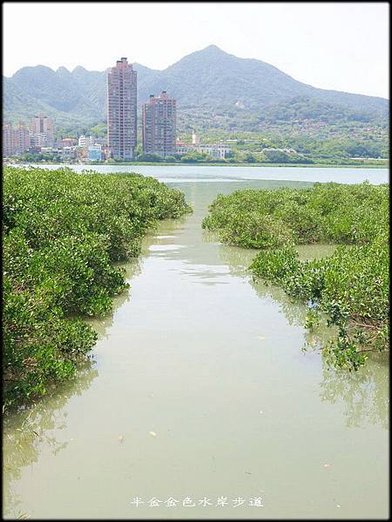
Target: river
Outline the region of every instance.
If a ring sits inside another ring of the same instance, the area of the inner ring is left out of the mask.
[[[32,518],[329,518],[386,518],[388,514],[388,357],[372,357],[358,373],[340,373],[325,367],[318,344],[329,335],[322,327],[312,338],[303,327],[305,307],[291,302],[280,289],[253,282],[246,270],[255,252],[221,244],[199,226],[214,196],[241,188],[308,185],[291,181],[249,181],[232,179],[231,168],[227,179],[216,180],[216,172],[205,180],[170,180],[170,185],[182,189],[195,212],[178,220],[167,220],[144,239],[142,256],[126,265],[130,290],[115,299],[114,312],[104,319],[90,321],[100,334],[91,359],[79,372],[76,379],[29,409],[5,417],[3,434],[3,482],[4,518],[26,515]],[[300,253],[303,258],[328,254],[330,246],[302,247]],[[167,180],[170,170],[157,176]]]
[[[135,165],[131,166],[121,165],[77,165],[73,164],[67,165],[48,165],[40,164],[32,165],[40,168],[55,169],[66,166],[78,172],[88,169],[104,173],[117,172],[137,172],[143,175],[156,177],[163,182],[204,182],[250,180],[326,182],[332,181],[351,184],[367,181],[374,184],[389,183],[389,170],[385,168],[349,168],[327,167],[323,168],[305,167],[275,167],[243,166],[226,166],[166,165]]]

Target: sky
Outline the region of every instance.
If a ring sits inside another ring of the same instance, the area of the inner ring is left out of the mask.
[[[178,61],[184,56],[213,44],[227,52],[241,58],[255,58],[271,64],[297,80],[316,87],[389,98],[389,4],[385,2],[202,2],[96,2],[3,2],[3,74],[8,77],[24,66],[45,65],[54,69],[64,65],[70,71],[79,64],[89,70],[102,71],[115,64],[116,60],[125,55],[130,62],[161,70]]]

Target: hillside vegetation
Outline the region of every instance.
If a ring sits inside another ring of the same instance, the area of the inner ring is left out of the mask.
[[[210,207],[210,214],[203,220],[203,227],[217,232],[221,241],[242,247],[260,249],[250,268],[255,276],[273,284],[281,286],[292,297],[301,300],[309,306],[307,326],[311,327],[319,321],[321,314],[326,314],[329,324],[337,326],[336,338],[323,350],[331,362],[341,368],[356,369],[366,361],[366,350],[387,350],[389,337],[389,193],[387,185],[375,186],[365,183],[358,185],[341,185],[334,183],[317,183],[309,189],[248,190],[235,192],[227,196],[219,196]],[[339,245],[331,256],[318,260],[299,261],[295,244],[330,243]]]
[[[4,398],[6,406],[18,405],[46,394],[52,384],[73,377],[78,361],[84,359],[97,339],[96,333],[83,321],[83,317],[107,314],[111,309],[113,296],[127,288],[123,269],[113,264],[139,254],[143,235],[160,219],[175,218],[190,210],[181,192],[168,187],[154,179],[131,174],[100,174],[89,171],[78,175],[67,169],[56,170],[7,168],[4,172],[3,225],[3,305],[3,332],[4,336],[3,369]]]
[[[208,132],[219,129],[227,132],[246,131],[289,135],[293,126],[303,135],[308,134],[308,126],[322,125],[329,136],[340,125],[353,124],[360,131],[384,129],[388,127],[388,100],[380,98],[320,89],[301,83],[271,65],[259,60],[238,58],[223,51],[213,45],[189,55],[162,71],[153,70],[138,64],[134,66],[138,73],[138,94],[139,114],[141,104],[146,101],[151,93],[158,94],[164,89],[177,100],[179,134],[193,130]],[[59,134],[88,132],[94,126],[106,121],[106,71],[88,71],[82,67],[77,67],[71,72],[61,66],[56,72],[45,66],[23,67],[10,78],[4,78],[4,118],[13,121],[29,118],[38,112],[44,112],[55,119]],[[387,144],[387,132],[383,142]]]

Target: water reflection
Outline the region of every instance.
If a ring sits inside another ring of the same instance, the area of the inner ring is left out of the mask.
[[[67,447],[69,440],[61,440],[61,431],[65,429],[67,424],[67,413],[65,406],[72,397],[80,395],[89,388],[93,380],[99,375],[93,360],[87,360],[78,370],[74,378],[61,386],[56,386],[56,393],[42,401],[17,413],[5,417],[3,423],[3,501],[7,508],[7,517],[20,517],[24,514],[19,507],[22,502],[18,495],[13,491],[13,483],[19,480],[25,468],[37,462],[39,457],[44,450],[48,451],[54,456]]]
[[[117,266],[123,270],[125,281],[129,284],[129,288],[113,298],[112,313],[102,317],[98,317],[90,318],[86,320],[98,334],[99,339],[106,339],[110,336],[109,330],[112,326],[116,316],[116,311],[120,309],[124,304],[129,302],[132,298],[132,279],[141,275],[146,257],[153,256],[159,256],[161,252],[160,247],[170,243],[176,236],[170,233],[178,230],[186,222],[186,216],[183,216],[177,220],[171,219],[165,220],[163,225],[165,233],[161,235],[162,224],[159,224],[151,229],[147,235],[142,240],[141,254],[138,258],[133,258],[125,263],[118,263]],[[162,255],[167,257],[168,253],[176,254],[176,249],[169,250],[163,249]]]
[[[320,398],[333,403],[342,402],[344,407],[344,414],[347,427],[363,427],[366,423],[379,424],[387,429],[389,397],[387,392],[388,386],[388,374],[384,367],[388,358],[388,354],[375,354],[371,355],[363,367],[354,373],[335,369],[322,360],[323,370],[322,369],[323,379],[320,383]],[[266,286],[250,278],[250,283],[261,298],[269,297],[279,304],[281,310],[290,324],[296,326],[304,326],[308,309],[304,304],[292,300],[279,288],[272,286]],[[320,351],[336,334],[336,329],[326,325],[326,318],[323,318],[318,325],[310,330],[304,329],[304,344],[302,348],[303,352]]]
[[[130,285],[130,287],[126,289],[118,295],[113,298],[112,312],[102,317],[87,318],[86,321],[98,334],[98,339],[107,339],[109,334],[107,332],[112,325],[115,316],[116,310],[131,299],[132,289],[131,281],[132,277],[140,274],[142,269],[142,260],[136,258],[125,264],[119,264],[118,266],[124,270],[124,278]]]
[[[388,410],[389,406],[388,383],[388,373],[385,368],[389,360],[389,354],[383,353],[372,353],[364,366],[356,372],[350,372],[335,369],[322,360],[322,374],[323,378],[320,384],[320,398],[333,404],[341,402],[344,408],[344,415],[347,427],[361,427],[368,423],[381,425],[384,429],[388,427]],[[279,304],[280,309],[290,325],[303,327],[305,323],[308,309],[303,303],[292,299],[279,287],[265,284],[261,281],[253,278],[248,268],[257,251],[219,245],[219,256],[232,275],[247,278],[250,285],[261,299],[270,299]],[[336,333],[336,328],[327,326],[326,318],[322,318],[319,324],[310,330],[304,329],[304,344],[302,348],[303,352],[320,351]],[[314,258],[332,254],[335,245],[307,245],[300,248],[300,255],[302,259]],[[213,241],[217,238],[212,233],[207,240]]]
[[[3,423],[3,501],[7,508],[7,517],[24,518],[28,516],[21,508],[23,504],[22,500],[14,491],[13,484],[20,480],[24,469],[35,464],[44,451],[48,451],[51,455],[55,456],[69,445],[69,440],[62,440],[62,432],[66,430],[68,413],[66,408],[67,404],[72,397],[79,396],[89,388],[94,379],[99,375],[93,351],[88,359],[80,365],[73,379],[61,385],[57,385],[44,399],[31,406],[6,416]],[[116,265],[123,270],[125,280],[130,284],[130,288],[125,290],[113,299],[113,312],[101,318],[89,318],[85,320],[98,334],[98,340],[106,339],[109,335],[107,332],[112,325],[117,310],[131,298],[132,286],[131,282],[132,278],[141,274],[143,263],[143,256]],[[149,245],[156,242],[153,229],[150,234],[146,236],[143,242],[143,251],[147,253]],[[172,223],[168,222],[169,226],[175,227],[174,219]]]
[[[338,374],[323,367],[320,357],[293,357],[293,347],[299,351],[307,308],[300,303],[292,303],[282,289],[253,281],[247,269],[256,251],[222,245],[209,233],[201,230],[200,224],[215,193],[234,189],[226,184],[189,184],[187,198],[195,207],[194,213],[179,220],[165,221],[143,241],[142,256],[124,266],[130,288],[114,300],[113,313],[103,319],[89,321],[100,335],[95,352],[96,361],[91,361],[76,379],[37,406],[7,419],[4,432],[4,498],[8,516],[19,516],[24,511],[47,518],[54,514],[66,518],[100,517],[129,518],[129,497],[134,494],[146,495],[175,494],[178,485],[191,486],[183,495],[205,488],[199,495],[231,483],[245,488],[248,493],[264,484],[268,490],[265,516],[280,518],[288,514],[310,513],[308,499],[317,504],[316,514],[332,516],[325,502],[338,489],[348,508],[344,515],[356,514],[363,506],[385,505],[385,494],[377,495],[387,473],[378,476],[377,463],[382,460],[385,445],[381,429],[353,430],[369,423],[386,427],[387,411],[387,374],[384,361],[369,361],[365,368],[356,374]],[[330,481],[331,470],[314,473],[312,465],[318,467],[321,450],[327,453],[335,442],[353,461]],[[272,334],[276,323],[285,330],[279,340],[254,341],[257,334],[264,334],[262,321]],[[366,451],[375,444],[380,448],[378,460],[369,464],[365,479],[361,480],[361,468],[366,465]],[[316,352],[326,334],[317,329],[313,334],[304,332],[306,343]],[[361,491],[367,479],[377,492]],[[241,479],[245,465],[256,467]],[[286,328],[283,314],[289,323],[300,329]],[[217,457],[211,470],[210,454]],[[85,474],[79,482],[77,467]],[[311,360],[314,364],[302,365],[304,359]],[[168,245],[184,247],[164,249]],[[348,433],[342,418],[351,429]],[[259,310],[268,312],[265,318]]]
[[[323,379],[320,384],[320,396],[322,400],[326,400],[334,404],[342,402],[344,406],[344,414],[347,427],[362,427],[367,423],[378,424],[387,429],[388,425],[389,395],[387,391],[389,386],[387,371],[379,371],[388,365],[389,354],[383,353],[373,353],[369,358],[365,365],[356,372],[347,373],[323,365]]]
[[[258,251],[251,249],[245,249],[238,247],[230,247],[223,245],[219,245],[219,256],[221,260],[228,268],[231,274],[240,277],[246,277],[249,283],[258,296],[263,299],[269,299],[279,303],[281,309],[288,321],[290,325],[297,326],[302,326],[306,318],[307,309],[302,303],[291,300],[281,288],[273,285],[268,285],[259,280],[253,278],[251,273],[248,269],[254,257]],[[213,236],[209,236],[211,241],[214,239]]]

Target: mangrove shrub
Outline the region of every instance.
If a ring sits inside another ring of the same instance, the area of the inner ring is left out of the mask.
[[[282,287],[290,295],[305,302],[309,307],[308,326],[315,324],[320,313],[326,314],[329,323],[337,327],[337,336],[325,349],[325,353],[334,365],[355,370],[365,362],[367,350],[385,350],[388,346],[389,314],[389,194],[387,185],[373,186],[366,182],[358,185],[343,185],[335,183],[316,183],[310,189],[244,190],[235,192],[227,196],[220,195],[210,207],[210,214],[203,220],[203,227],[217,232],[221,240],[234,245],[260,249],[250,268],[254,275]],[[337,248],[331,256],[316,260],[300,261],[295,245],[321,243],[338,244]]]
[[[45,394],[51,384],[69,378],[74,374],[78,360],[85,358],[96,340],[96,333],[83,321],[83,317],[107,314],[111,309],[113,296],[126,289],[124,273],[115,263],[139,254],[143,235],[159,220],[178,217],[189,209],[181,192],[168,187],[154,179],[132,174],[99,174],[89,170],[79,175],[69,169],[49,170],[34,168],[29,169],[6,167],[4,173],[3,216],[3,354],[3,369],[4,399],[7,406],[20,404]]]

